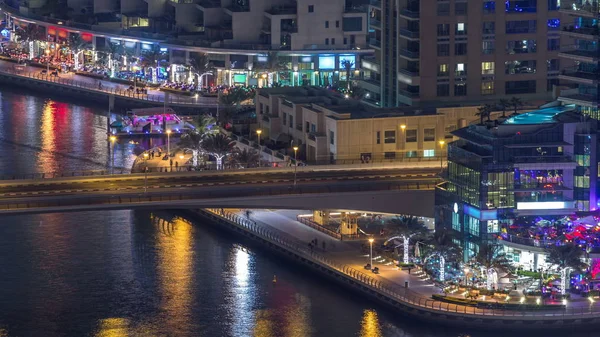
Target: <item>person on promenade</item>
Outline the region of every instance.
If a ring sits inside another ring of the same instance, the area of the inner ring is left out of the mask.
[[[173,165],[173,161],[174,160],[170,159],[170,170],[172,173]]]
[[[177,172],[179,170],[178,165],[179,167],[178,162],[179,161],[175,161],[175,168]]]

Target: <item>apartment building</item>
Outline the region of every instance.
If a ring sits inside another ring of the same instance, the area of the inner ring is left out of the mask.
[[[565,104],[576,104],[579,110],[595,119],[600,121],[600,114],[598,108],[598,83],[600,50],[597,45],[600,41],[599,32],[599,23],[600,15],[598,1],[580,0],[573,1],[562,1],[560,11],[563,15],[561,34],[561,48],[559,56],[563,61],[572,62],[573,66],[565,68],[559,76],[561,83],[569,86],[568,90],[562,90],[559,99]]]
[[[448,165],[446,181],[436,187],[436,227],[453,231],[464,240],[465,252],[474,253],[480,243],[495,239],[502,229],[524,226],[528,228],[542,220],[552,224],[579,211],[587,212],[597,210],[596,188],[598,171],[596,150],[597,134],[597,124],[588,120],[583,121],[574,104],[559,106],[551,106],[512,117],[490,128],[485,125],[472,125],[452,132],[459,139],[448,145]]]
[[[389,109],[371,107],[321,88],[308,87],[306,88],[277,88],[259,89],[256,98],[256,110],[259,127],[262,131],[262,137],[277,142],[299,146],[301,155],[307,162],[330,163],[356,163],[360,162],[406,160],[414,161],[425,160],[440,160],[446,155],[446,144],[454,139],[450,132],[465,126],[479,118],[475,115],[478,107],[430,108],[422,109],[409,107]]]
[[[460,102],[480,104],[486,101],[515,96],[527,101],[543,101],[552,99],[553,86],[557,84],[561,64],[558,59],[560,18],[559,14],[560,0],[477,1],[455,0],[397,0],[371,0],[369,15],[369,44],[375,51],[375,56],[362,62],[364,78],[360,85],[368,92],[367,103],[385,107],[406,105],[421,106]]]
[[[374,53],[366,44],[367,28],[366,11],[345,0],[336,0],[316,2],[311,0],[124,0],[117,2],[110,0],[94,0],[92,8],[100,12],[72,16],[73,20],[59,20],[55,18],[40,16],[44,8],[38,8],[32,14],[28,9],[11,7],[6,4],[0,5],[9,28],[34,24],[45,28],[48,39],[53,42],[66,42],[70,35],[79,34],[90,44],[92,50],[101,50],[110,44],[121,44],[137,56],[158,46],[167,55],[166,59],[174,68],[169,73],[181,73],[185,77],[185,66],[195,53],[205,53],[218,71],[212,83],[229,85],[288,86],[316,85],[321,86],[334,85],[347,80],[348,73],[342,64],[348,60],[352,65],[350,77],[358,76],[361,56]],[[77,19],[83,20],[84,15],[87,23],[79,23]]]

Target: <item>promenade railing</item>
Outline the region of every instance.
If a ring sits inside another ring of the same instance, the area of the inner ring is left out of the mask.
[[[0,73],[3,73],[30,79],[83,89],[97,93],[106,94],[110,94],[124,98],[146,102],[163,103],[168,96],[167,104],[185,105],[211,107],[217,107],[216,101],[214,104],[200,103],[194,97],[177,95],[160,95],[139,93],[134,90],[124,89],[117,87],[113,87],[113,85],[118,86],[118,84],[108,83],[111,85],[104,85],[101,87],[96,84],[83,81],[74,80],[51,75],[51,73],[33,72],[22,71],[4,67],[0,69]]]
[[[207,209],[206,213],[214,217],[227,219],[231,223],[264,239],[296,254],[331,271],[336,272],[357,282],[370,291],[374,291],[407,306],[444,314],[456,314],[466,316],[483,318],[490,317],[516,320],[520,320],[524,318],[553,320],[564,318],[588,318],[600,316],[600,308],[590,305],[553,310],[546,309],[537,311],[530,308],[526,310],[508,310],[480,308],[443,302],[431,299],[391,281],[374,277],[352,267],[334,261],[323,254],[317,252],[298,240],[285,239],[274,231],[261,226],[254,221],[243,217],[237,214],[220,209]]]

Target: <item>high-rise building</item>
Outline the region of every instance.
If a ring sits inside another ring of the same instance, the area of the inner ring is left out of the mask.
[[[570,84],[570,89],[562,90],[559,100],[566,104],[576,104],[581,112],[599,121],[600,115],[598,109],[598,85],[600,50],[598,46],[600,39],[598,34],[600,14],[598,1],[580,0],[562,1],[560,11],[563,15],[561,34],[561,49],[559,56],[565,61],[574,62],[573,66],[564,69],[560,74],[561,84]]]
[[[369,46],[375,50],[375,56],[369,59],[363,59],[362,67],[365,72],[364,80],[360,84],[368,93],[365,100],[369,103],[385,107],[407,105],[433,105],[458,102],[472,104],[518,96],[527,101],[543,101],[552,99],[553,86],[557,84],[560,65],[558,58],[560,21],[559,14],[560,0],[479,1],[453,0],[371,0],[369,14]]]

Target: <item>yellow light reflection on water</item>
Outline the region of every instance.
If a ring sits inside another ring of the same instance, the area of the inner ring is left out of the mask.
[[[160,283],[161,307],[169,318],[168,323],[172,328],[166,330],[173,331],[177,331],[177,327],[189,324],[188,320],[190,316],[189,310],[192,306],[191,289],[191,283],[193,272],[192,264],[193,258],[192,235],[192,225],[179,218],[176,218],[168,222],[157,217],[154,220],[161,223],[162,232],[157,235],[158,274]]]
[[[129,322],[126,318],[107,318],[99,321],[98,331],[94,337],[115,337],[128,336],[130,335]]]
[[[311,329],[310,318],[309,314],[311,309],[310,300],[306,297],[296,293],[295,298],[296,302],[292,304],[286,312],[285,319],[287,323],[285,326],[286,336],[295,337],[301,337],[310,336],[312,331]]]
[[[56,134],[57,130],[55,130],[56,125],[55,115],[54,102],[49,100],[45,103],[43,108],[40,128],[41,144],[42,150],[38,158],[38,166],[42,172],[54,172],[58,171],[59,161],[55,159],[53,154],[56,150]],[[64,137],[70,137],[65,132]]]
[[[381,337],[382,335],[379,322],[378,316],[376,312],[372,309],[364,310],[363,318],[361,324],[361,328],[360,337]]]

